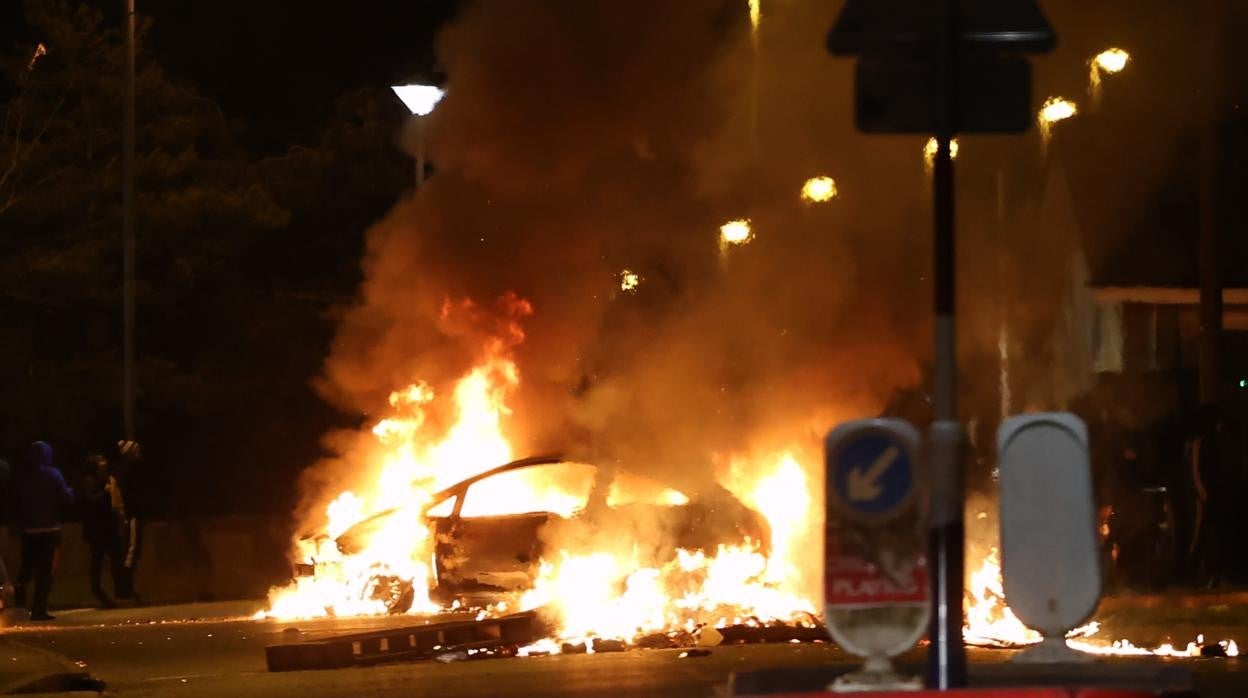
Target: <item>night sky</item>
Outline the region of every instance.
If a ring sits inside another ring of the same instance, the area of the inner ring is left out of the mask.
[[[181,0],[140,0],[143,11],[156,19],[153,38],[158,55],[166,56],[172,69],[182,73],[219,101],[224,111],[244,122],[243,139],[255,148],[275,149],[314,137],[339,93],[347,89],[434,78],[433,37],[437,27],[453,13],[455,0],[421,0],[346,2],[339,0],[311,0],[295,3],[272,0],[227,0],[209,3],[188,3]]]
[[[457,0],[424,0],[343,2],[339,0],[309,0],[293,3],[280,0],[224,0],[208,3],[173,0],[136,0],[137,13],[152,20],[151,49],[171,76],[188,80],[220,105],[246,145],[260,152],[277,152],[290,145],[314,141],[333,108],[335,98],[346,90],[437,78],[432,39],[438,27],[455,13]],[[22,1],[8,0],[0,4],[0,40],[7,44],[24,36]],[[84,4],[101,9],[110,23],[120,20],[122,0],[90,0]]]

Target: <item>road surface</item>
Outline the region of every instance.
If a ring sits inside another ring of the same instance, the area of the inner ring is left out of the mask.
[[[62,613],[53,625],[8,627],[0,640],[49,651],[85,665],[86,670],[107,683],[108,693],[130,696],[229,696],[233,698],[292,696],[436,696],[443,698],[475,696],[725,696],[730,673],[773,667],[812,667],[831,664],[847,665],[852,659],[829,645],[761,645],[712,648],[710,656],[680,658],[680,650],[641,650],[619,653],[479,660],[448,663],[424,662],[324,671],[270,673],[265,670],[264,646],[338,632],[351,632],[413,622],[412,618],[283,622],[250,620],[254,604],[203,604],[162,608]],[[1202,695],[1216,698],[1248,695],[1248,676],[1237,659],[1171,660],[1149,658],[1113,661],[1137,666],[1178,665],[1192,668]],[[1010,652],[972,649],[974,667],[987,669],[1009,658]]]

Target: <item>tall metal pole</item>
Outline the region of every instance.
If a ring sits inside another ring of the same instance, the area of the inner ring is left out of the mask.
[[[125,45],[124,102],[122,146],[123,226],[123,411],[125,438],[131,440],[135,439],[135,388],[134,383],[135,353],[135,279],[134,181],[135,118],[135,0],[124,0]]]
[[[956,411],[955,264],[955,182],[951,143],[958,130],[959,96],[958,73],[958,21],[956,0],[940,0],[942,21],[937,28],[940,105],[936,137],[938,146],[933,175],[934,395],[934,421],[930,434],[931,488],[931,509],[929,527],[929,565],[934,612],[931,620],[927,678],[928,687],[944,690],[966,685],[966,658],[961,633],[963,622],[962,604],[964,567],[963,468],[961,457],[961,430]]]
[[[1212,0],[1199,3],[1204,50],[1202,72],[1205,83],[1202,96],[1202,122],[1199,145],[1199,244],[1198,257],[1200,338],[1199,353],[1199,401],[1202,406],[1217,406],[1220,395],[1220,354],[1223,308],[1219,253],[1219,233],[1217,217],[1218,119],[1220,77],[1219,6]]]
[[[424,116],[415,115],[416,123],[417,144],[416,165],[416,188],[419,189],[423,187],[425,171],[425,149],[423,132],[424,128]]]

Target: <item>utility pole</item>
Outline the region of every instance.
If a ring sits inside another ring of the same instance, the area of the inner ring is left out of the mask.
[[[932,607],[926,681],[928,688],[943,690],[965,686],[966,654],[962,639],[965,535],[963,439],[956,406],[956,276],[954,137],[960,133],[1022,133],[1032,126],[1031,69],[1020,54],[1049,52],[1057,39],[1034,0],[998,0],[973,4],[962,0],[847,0],[827,39],[832,54],[859,56],[855,77],[855,123],[865,133],[909,133],[935,136],[937,147],[933,165],[933,201],[934,419],[928,439],[928,567]]]
[[[125,57],[123,101],[122,166],[123,214],[123,416],[125,439],[135,440],[135,267],[134,192],[135,114],[135,0],[124,0]]]
[[[429,115],[446,92],[434,85],[414,83],[413,84],[395,85],[390,88],[409,110],[415,122],[416,140],[415,186],[417,191],[424,185],[425,165],[424,119]]]
[[[424,128],[424,122],[425,116],[415,116],[416,124],[417,149],[416,158],[415,184],[417,190],[422,189],[425,175],[425,159]]]
[[[956,407],[956,307],[955,174],[950,142],[959,130],[958,117],[960,113],[958,3],[953,0],[940,0],[940,24],[936,27],[938,72],[937,151],[934,162],[933,183],[934,417],[930,435],[931,481],[931,507],[929,527],[929,552],[934,610],[931,620],[927,686],[943,690],[965,686],[966,659],[962,636],[962,611],[964,548],[962,435]]]
[[[1221,361],[1220,352],[1223,310],[1221,277],[1219,262],[1219,236],[1217,211],[1218,133],[1220,78],[1220,44],[1219,37],[1220,1],[1206,0],[1197,4],[1204,48],[1199,74],[1204,76],[1201,94],[1201,128],[1199,148],[1199,248],[1198,254],[1200,339],[1199,362],[1199,402],[1202,408],[1213,407],[1219,404]],[[1202,425],[1202,430],[1209,429],[1212,425]]]

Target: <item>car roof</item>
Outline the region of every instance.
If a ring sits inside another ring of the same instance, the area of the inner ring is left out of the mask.
[[[422,509],[422,514],[453,495],[459,494],[478,481],[505,472],[540,465],[565,463],[570,462],[561,454],[548,454],[518,459],[489,469],[459,481],[433,494],[428,502]],[[358,522],[348,530],[391,515],[398,509],[390,508],[376,513]],[[577,463],[598,469],[599,465],[591,463]]]
[[[539,465],[552,464],[567,462],[561,454],[549,454],[518,459],[482,472],[464,479],[433,494],[428,508],[444,500],[450,496],[478,481],[503,472]],[[596,468],[599,466],[592,464],[585,464]]]

